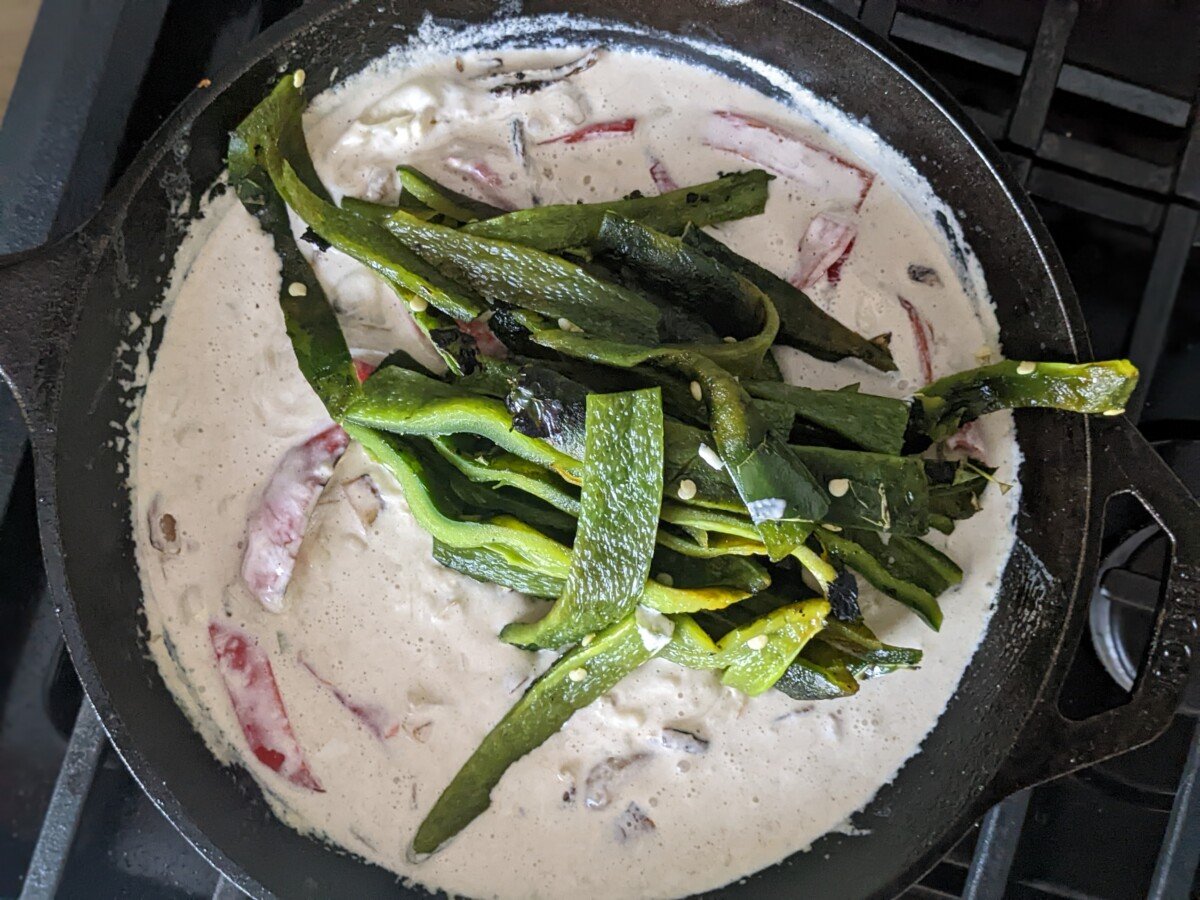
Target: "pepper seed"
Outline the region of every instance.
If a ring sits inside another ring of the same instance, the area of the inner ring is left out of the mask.
[[[725,336],[722,340],[726,343],[737,343],[737,338],[730,336]]]
[[[703,399],[703,393],[700,384],[696,381],[691,381],[689,387],[692,397],[698,402]]]
[[[1033,374],[1036,370],[1036,363],[1029,361],[1021,361],[1018,365],[1016,369],[1017,374],[1024,375]]]
[[[680,483],[677,490],[677,497],[682,500],[689,500],[694,498],[697,493],[697,487],[694,481],[690,479],[683,479]]]
[[[589,633],[584,635],[580,643],[582,647],[586,647],[594,641],[595,637],[595,633]]]
[[[768,639],[766,635],[757,635],[747,641],[746,646],[750,649],[758,651],[763,649],[767,645]]]
[[[293,74],[293,84],[295,88],[299,89],[305,84],[306,74],[303,69],[297,69]]]
[[[1122,408],[1112,408],[1104,410],[1103,415],[1108,416],[1115,416],[1123,414],[1126,411]]]
[[[662,572],[654,576],[655,580],[667,587],[672,587],[674,583],[673,578],[669,573]]]
[[[843,478],[837,478],[829,481],[827,487],[830,494],[834,497],[842,497],[848,492],[850,485],[849,479]]]
[[[409,302],[409,308],[411,312],[416,313],[425,312],[428,308],[428,301],[422,297],[414,296]]]
[[[573,682],[581,682],[585,678],[587,673],[585,668],[580,667],[571,670],[568,674],[569,679]]]
[[[307,286],[300,282],[291,282],[288,287],[288,294],[293,297],[302,297],[307,295]]]

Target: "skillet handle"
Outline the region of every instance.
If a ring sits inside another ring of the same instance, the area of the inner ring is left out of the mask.
[[[48,432],[52,426],[60,370],[73,332],[80,288],[86,283],[93,267],[95,240],[82,229],[50,246],[0,258],[0,375],[13,391],[35,441]]]
[[[1189,679],[1191,654],[1197,647],[1197,620],[1200,615],[1200,505],[1126,417],[1093,419],[1092,465],[1094,492],[1089,522],[1090,546],[1098,547],[1106,501],[1119,494],[1132,493],[1147,507],[1170,541],[1168,569],[1145,660],[1128,703],[1079,722],[1062,717],[1056,701],[1074,657],[1073,649],[1086,615],[1093,585],[1088,578],[1080,585],[1070,620],[1078,626],[1069,629],[1034,709],[989,792],[993,800],[1141,746],[1159,736],[1171,722]]]

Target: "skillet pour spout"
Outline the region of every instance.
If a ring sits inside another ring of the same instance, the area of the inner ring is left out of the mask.
[[[993,148],[948,96],[896,49],[833,10],[785,0],[705,6],[676,2],[649,5],[631,0],[530,0],[519,18],[499,18],[509,5],[467,0],[381,6],[344,1],[307,5],[244,48],[236,64],[187,100],[150,141],[84,232],[52,248],[0,263],[0,365],[33,428],[41,533],[50,584],[74,663],[117,749],[155,803],[214,865],[253,896],[417,896],[422,890],[399,888],[392,874],[296,833],[268,813],[250,777],[219,765],[178,708],[144,649],[141,591],[130,534],[127,459],[112,425],[130,418],[130,395],[122,385],[131,358],[130,322],[150,322],[189,220],[187,214],[222,171],[228,132],[269,89],[282,70],[303,67],[314,91],[362,68],[431,21],[450,30],[491,22],[487,47],[550,40],[628,47],[683,57],[778,96],[759,62],[791,75],[820,97],[835,98],[849,116],[864,120],[908,159],[950,209],[960,210],[995,304],[1009,357],[1079,360],[1091,355],[1079,306],[1045,227]],[[1005,571],[991,624],[953,699],[918,753],[855,819],[864,835],[826,834],[807,852],[722,889],[720,895],[888,896],[915,882],[999,797],[1150,741],[1168,725],[1185,687],[1200,614],[1200,513],[1194,500],[1124,416],[1094,420],[1031,410],[1016,414],[1017,437],[1024,459],[1017,548]],[[1055,703],[1083,627],[1098,557],[1104,505],[1110,496],[1131,492],[1150,509],[1171,540],[1170,564],[1146,663],[1127,705],[1085,721],[1065,720]],[[713,38],[737,54],[711,52]],[[162,331],[150,331],[151,358]]]

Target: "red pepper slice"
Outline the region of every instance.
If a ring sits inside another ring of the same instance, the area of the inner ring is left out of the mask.
[[[836,269],[836,275],[829,280],[835,283],[840,276],[840,268],[850,251],[856,238],[857,230],[855,225],[822,213],[813,217],[800,244],[796,269],[788,280],[795,286],[803,290],[810,288]]]
[[[922,375],[926,384],[931,383],[934,379],[930,348],[930,341],[934,335],[931,327],[910,301],[901,296],[897,296],[908,317],[914,336],[914,340],[921,367]]]
[[[365,381],[376,369],[376,365],[361,359],[354,359],[353,363],[356,375],[360,383]]]
[[[491,330],[486,317],[480,317],[467,322],[457,322],[458,329],[475,340],[478,351],[489,358],[504,359],[508,357],[508,348]]]
[[[311,511],[321,491],[332,475],[334,465],[348,446],[349,436],[335,423],[305,442],[290,449],[285,453],[263,492],[260,502],[248,520],[241,575],[250,592],[270,611],[281,611],[285,591],[293,571],[296,557]]]
[[[338,701],[357,718],[381,741],[394,737],[400,729],[400,721],[388,710],[379,704],[365,704],[354,701],[349,695],[318,673],[314,667],[304,658],[303,654],[298,654],[297,659],[314,678],[330,690]]]
[[[874,174],[854,163],[762,120],[739,113],[724,110],[714,112],[706,124],[705,143],[715,148],[736,154],[755,164],[805,185],[815,195],[849,207],[856,211],[860,208],[874,180]]]
[[[649,171],[652,179],[661,194],[676,190],[680,187],[672,177],[663,162],[656,158],[652,158]]]
[[[540,146],[557,143],[574,144],[624,134],[630,134],[634,132],[637,122],[636,118],[627,118],[608,122],[594,123],[565,134],[538,142]]]
[[[267,654],[250,635],[240,629],[219,620],[212,620],[209,625],[209,632],[218,670],[223,680],[236,716],[252,752],[261,763],[300,787],[316,792],[324,792],[323,788],[309,767],[291,726]]]

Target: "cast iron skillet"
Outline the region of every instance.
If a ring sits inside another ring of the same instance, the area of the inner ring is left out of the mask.
[[[157,805],[214,865],[254,896],[362,896],[406,894],[392,875],[296,834],[272,817],[248,776],[219,766],[175,705],[142,644],[139,583],[130,534],[123,455],[110,424],[127,418],[126,393],[119,382],[132,358],[125,346],[130,312],[146,321],[158,300],[186,221],[180,206],[195,202],[222,170],[227,131],[264,95],[281,70],[303,65],[315,90],[352,72],[405,37],[427,15],[423,6],[397,0],[389,8],[370,3],[311,4],[246,48],[239,64],[187,100],[149,143],[88,227],[54,248],[9,263],[1,274],[0,360],[26,414],[33,436],[42,538],[51,588],[74,663],[119,753]],[[1200,520],[1187,492],[1123,417],[1095,419],[1029,411],[1016,416],[1024,460],[1017,546],[1004,574],[996,615],[952,702],[919,753],[858,817],[864,836],[827,835],[814,848],[719,892],[726,896],[863,896],[896,893],[933,864],[988,806],[1008,793],[1150,741],[1167,726],[1185,684],[1200,604]],[[1015,358],[1082,359],[1091,355],[1076,299],[1044,227],[983,137],[907,58],[841,16],[781,0],[706,7],[678,0],[529,0],[523,13],[571,12],[613,23],[572,35],[580,41],[660,47],[690,58],[699,54],[667,39],[631,35],[620,22],[723,43],[783,69],[873,127],[912,160],[951,209],[959,211],[997,303],[1006,353]],[[1170,569],[1146,664],[1127,705],[1082,722],[1063,719],[1055,701],[1083,625],[1106,499],[1122,491],[1138,495],[1173,540]],[[497,13],[487,0],[437,0],[438,19],[477,23]],[[752,73],[719,63],[729,74],[767,90]]]

